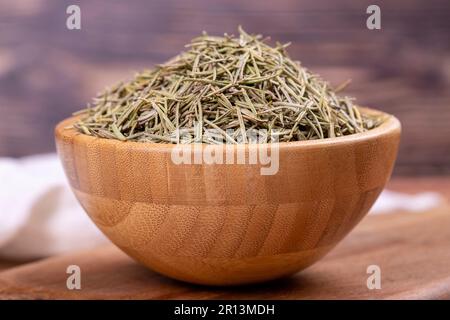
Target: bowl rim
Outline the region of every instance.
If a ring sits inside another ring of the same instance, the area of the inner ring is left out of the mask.
[[[119,148],[125,147],[129,149],[156,149],[160,151],[171,151],[176,147],[191,148],[195,146],[203,148],[246,148],[269,147],[276,146],[281,149],[289,148],[320,147],[335,145],[350,144],[362,142],[363,143],[383,136],[401,132],[401,123],[395,116],[372,108],[357,106],[361,111],[367,114],[374,115],[378,115],[384,117],[384,122],[379,126],[364,132],[344,136],[314,140],[308,140],[258,144],[222,144],[218,145],[208,144],[175,144],[116,140],[87,135],[80,132],[73,128],[66,128],[72,125],[81,116],[71,116],[59,122],[56,126],[54,131],[56,140],[76,140],[82,143],[94,143],[112,146]]]

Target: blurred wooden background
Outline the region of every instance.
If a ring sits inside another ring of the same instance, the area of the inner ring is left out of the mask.
[[[131,76],[133,72],[164,61],[178,52],[194,36],[205,30],[212,34],[233,33],[241,23],[247,31],[266,35],[283,42],[291,41],[290,55],[334,84],[350,78],[354,81],[346,93],[355,96],[360,104],[375,107],[394,114],[402,121],[404,134],[395,173],[409,175],[450,173],[450,4],[448,0],[345,1],[293,0],[261,1],[161,0],[150,1],[100,0],[94,1],[0,0],[0,156],[20,156],[54,150],[53,127],[57,122],[85,105],[93,95],[107,85]],[[371,4],[379,4],[382,12],[382,31],[371,31],[366,28],[366,7]],[[66,9],[71,3],[81,6],[82,30],[72,31],[66,28]]]

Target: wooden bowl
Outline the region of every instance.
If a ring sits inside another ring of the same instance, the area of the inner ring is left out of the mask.
[[[199,284],[220,285],[232,285],[264,281],[292,274],[309,266],[325,255],[365,216],[389,179],[396,157],[400,136],[400,122],[394,117],[368,108],[364,112],[383,114],[388,119],[379,127],[364,133],[322,140],[279,143],[279,170],[275,175],[261,175],[260,164],[174,164],[171,154],[176,145],[130,142],[91,137],[66,128],[77,118],[70,118],[58,124],[55,131],[57,148],[72,189],[79,201],[91,218],[107,237],[127,254],[151,269],[173,278]],[[226,146],[226,150],[251,152],[255,148],[263,148],[266,144]]]

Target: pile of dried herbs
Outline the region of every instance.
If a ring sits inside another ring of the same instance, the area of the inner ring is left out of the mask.
[[[134,141],[164,143],[248,143],[247,132],[251,130],[263,130],[268,133],[264,142],[274,141],[269,137],[276,137],[280,142],[329,138],[362,132],[377,126],[382,121],[361,113],[350,98],[337,96],[335,91],[324,81],[301,66],[299,62],[291,60],[285,51],[286,45],[269,46],[260,35],[249,35],[239,27],[240,37],[229,36],[217,37],[205,34],[192,40],[186,51],[164,64],[138,74],[131,81],[118,84],[98,95],[87,109],[77,112],[82,115],[73,127],[86,134],[105,138]],[[177,128],[183,131],[182,139]],[[215,132],[212,136],[209,129]]]

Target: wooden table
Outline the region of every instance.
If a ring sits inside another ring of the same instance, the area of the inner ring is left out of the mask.
[[[5,299],[25,298],[30,299],[128,299],[132,298],[141,299],[317,299],[321,298],[330,299],[450,299],[450,205],[444,201],[441,206],[430,211],[418,213],[407,213],[401,212],[385,215],[367,216],[337,248],[316,264],[292,277],[258,285],[230,288],[219,288],[190,285],[163,277],[137,264],[116,248],[110,245],[90,250],[42,260],[6,269],[0,272],[0,298]],[[394,179],[390,184],[391,189],[413,193],[423,190],[435,190],[450,198],[450,179]],[[66,267],[73,264],[80,266],[82,274],[82,290],[69,291],[66,286]],[[381,290],[368,290],[366,282],[369,275],[366,271],[369,265],[378,265],[381,269]]]

